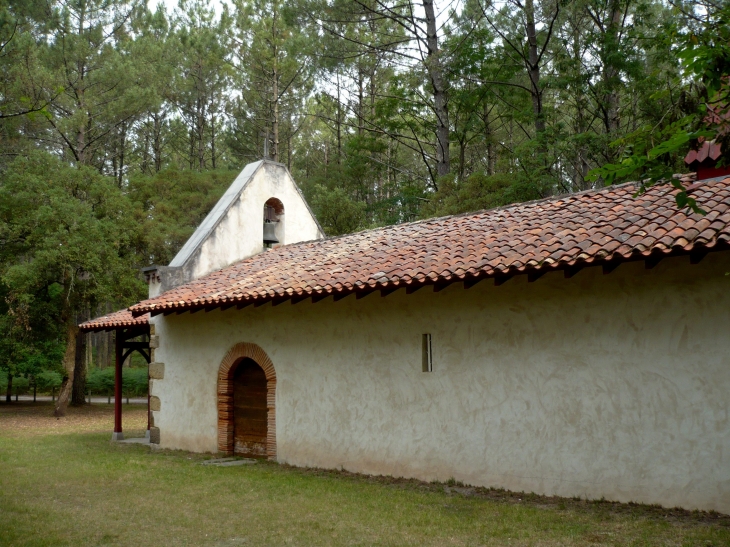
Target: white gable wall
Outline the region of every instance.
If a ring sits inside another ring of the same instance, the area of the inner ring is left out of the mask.
[[[159,268],[159,279],[154,275],[149,290],[149,296],[153,297],[167,290],[264,251],[263,240],[264,204],[272,197],[281,201],[284,207],[283,222],[277,224],[276,233],[281,245],[324,238],[324,234],[291,176],[284,165],[268,161],[258,161],[246,166],[168,266]]]
[[[466,291],[460,283],[434,294],[428,287],[408,296],[401,290],[383,298],[377,293],[360,300],[323,301],[152,318],[161,342],[154,359],[165,363],[165,378],[153,382],[152,393],[161,400],[161,410],[154,413],[155,426],[161,427],[161,447],[213,452],[217,450],[217,372],[224,355],[237,342],[252,342],[262,347],[274,364],[277,376],[276,409],[278,460],[286,463],[442,481],[452,477],[465,483],[556,495],[643,502],[730,512],[730,277],[730,252],[710,253],[699,265],[690,265],[687,257],[666,259],[650,271],[640,262],[622,265],[610,275],[602,275],[600,268],[587,268],[569,280],[554,272],[530,284],[523,275],[497,287],[487,280]],[[433,373],[421,373],[421,336],[433,334]]]
[[[282,244],[287,244],[318,239],[323,236],[318,226],[305,202],[287,171],[283,168],[270,163],[263,163],[243,190],[239,199],[232,205],[227,214],[203,243],[193,265],[194,279],[201,276],[263,251],[263,213],[265,201],[275,196],[285,207],[283,240],[277,233]]]

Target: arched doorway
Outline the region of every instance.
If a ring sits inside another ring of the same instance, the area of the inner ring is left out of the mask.
[[[238,454],[276,459],[276,431],[275,410],[276,376],[273,364],[267,355],[258,345],[250,343],[239,343],[229,350],[220,365],[218,379],[218,451],[228,454]],[[262,422],[265,415],[265,428]]]
[[[233,380],[233,454],[250,457],[266,457],[267,423],[267,381],[264,371],[256,362],[249,358],[244,358],[236,365]]]

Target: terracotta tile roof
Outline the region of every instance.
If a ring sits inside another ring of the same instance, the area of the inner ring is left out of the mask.
[[[634,198],[635,184],[628,184],[479,212],[386,227],[329,239],[283,246],[251,257],[130,307],[134,315],[149,312],[153,315],[194,309],[239,306],[289,300],[298,301],[312,296],[314,301],[333,294],[338,299],[354,292],[362,295],[377,290],[387,292],[404,287],[409,291],[431,283],[437,290],[452,282],[465,281],[467,285],[484,278],[495,278],[497,282],[513,274],[528,273],[533,279],[546,271],[564,269],[567,275],[577,267],[674,254],[696,252],[725,247],[730,241],[730,182],[729,178],[691,184],[688,191],[709,214],[702,216],[678,209],[674,200],[675,190],[668,185],[652,187],[645,195]],[[689,176],[682,180],[689,184],[693,179]]]
[[[101,317],[87,321],[79,325],[80,330],[85,331],[91,331],[110,330],[134,326],[140,326],[147,325],[149,321],[149,314],[147,313],[135,318],[129,309],[124,309]]]
[[[685,162],[687,165],[691,165],[696,162],[701,163],[709,158],[712,162],[718,160],[722,153],[722,146],[714,141],[706,141],[702,142],[697,150],[690,150],[685,157]]]

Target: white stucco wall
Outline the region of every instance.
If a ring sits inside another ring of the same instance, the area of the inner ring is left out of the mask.
[[[264,205],[268,199],[274,197],[281,201],[285,210],[283,223],[277,227],[276,233],[282,244],[287,244],[317,239],[323,237],[321,231],[289,173],[284,166],[270,162],[260,162],[260,166],[249,165],[238,177],[247,179],[251,176],[249,170],[255,170],[250,182],[235,180],[232,187],[238,184],[245,184],[239,198],[230,207],[222,218],[189,256],[187,246],[181,251],[185,256],[176,256],[171,265],[186,268],[186,278],[193,279],[263,251],[263,239]],[[190,240],[196,240],[197,232]],[[212,214],[216,213],[217,205]],[[204,229],[208,219],[203,224]]]
[[[218,367],[227,350],[240,341],[261,345],[275,365],[277,377],[276,410],[278,460],[295,465],[342,468],[358,472],[443,480],[453,477],[466,483],[563,496],[583,496],[730,512],[730,276],[730,252],[709,254],[699,265],[690,265],[688,257],[667,259],[650,271],[640,262],[622,265],[610,275],[602,275],[600,268],[587,268],[569,280],[554,272],[530,284],[523,275],[497,287],[487,280],[466,291],[460,283],[435,294],[429,287],[407,296],[402,290],[383,298],[377,293],[360,300],[323,301],[153,318],[161,342],[154,359],[165,363],[165,378],[154,382],[153,393],[161,399],[161,411],[154,413],[163,447],[215,452],[217,446],[216,379]],[[433,373],[421,373],[421,333],[433,334]]]

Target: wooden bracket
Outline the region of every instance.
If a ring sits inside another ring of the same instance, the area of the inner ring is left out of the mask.
[[[699,264],[707,255],[709,251],[706,249],[698,249],[690,251],[690,264]]]
[[[384,288],[380,290],[381,294],[381,297],[385,297],[401,288],[400,286],[393,286],[385,288]]]
[[[315,303],[325,299],[326,298],[332,295],[330,294],[332,293],[328,293],[325,291],[321,292],[323,293],[317,294],[313,294],[311,298],[312,298],[312,303]]]
[[[570,266],[564,269],[564,277],[567,279],[571,278],[574,276],[583,269],[583,266],[575,265],[574,266]]]
[[[496,275],[494,278],[494,284],[495,286],[499,286],[503,284],[513,277],[512,275]]]
[[[658,255],[660,256],[651,256],[645,259],[645,269],[650,270],[648,269],[653,269],[655,266],[659,264],[664,257],[663,255]]]
[[[309,299],[311,295],[304,293],[306,294],[296,295],[292,296],[291,301],[292,305],[294,305],[304,301],[305,300]]]

